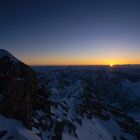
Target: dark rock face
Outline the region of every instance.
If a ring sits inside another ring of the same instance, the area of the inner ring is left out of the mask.
[[[58,122],[55,127],[55,136],[51,139],[56,140],[61,140],[62,139],[62,135],[64,127],[64,123],[62,122]]]
[[[37,96],[36,105],[35,109],[38,110],[42,110],[44,112],[48,113],[49,116],[51,113],[51,106],[52,102],[48,100],[48,99],[50,95],[51,94],[47,91],[50,91],[40,85],[40,87],[38,89]]]
[[[26,127],[31,128],[32,126],[32,120],[31,122],[32,116],[32,111],[34,107],[37,90],[37,80],[35,72],[28,66],[18,60],[9,53],[7,51],[0,49],[0,113],[8,117],[11,117],[22,121]]]

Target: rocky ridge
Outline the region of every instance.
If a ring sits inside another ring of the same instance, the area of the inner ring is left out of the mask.
[[[12,55],[8,52],[6,50],[0,49],[0,113],[5,116],[17,119],[17,120],[21,120],[27,127],[31,129],[32,125],[31,118],[32,120],[32,114],[35,103],[35,100],[37,92],[37,80],[35,72],[28,66],[23,63],[17,59]]]

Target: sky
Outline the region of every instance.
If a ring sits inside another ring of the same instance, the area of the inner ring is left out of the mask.
[[[27,64],[32,65],[82,65],[127,64],[140,64],[140,2],[137,0],[0,0],[0,47],[9,51],[13,54],[18,58]]]

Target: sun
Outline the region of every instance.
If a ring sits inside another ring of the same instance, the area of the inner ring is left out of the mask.
[[[110,67],[113,67],[113,64],[110,64]]]

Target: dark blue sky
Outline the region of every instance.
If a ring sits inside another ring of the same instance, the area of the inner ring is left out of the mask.
[[[0,44],[1,48],[7,49],[23,61],[28,64],[47,64],[51,65],[56,64],[107,64],[114,63],[112,64],[136,63],[140,63],[140,2],[135,0],[16,0],[4,0],[0,2]]]

